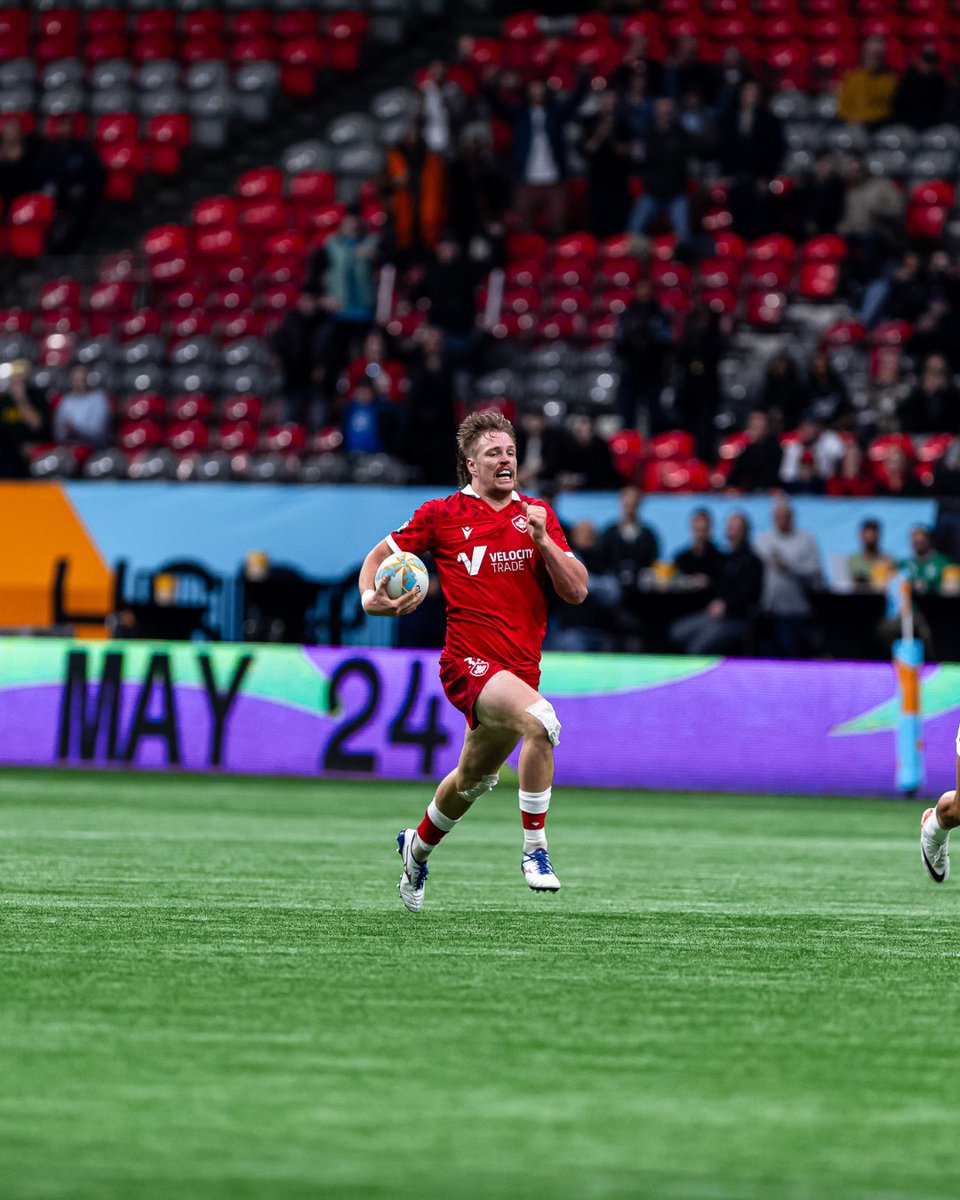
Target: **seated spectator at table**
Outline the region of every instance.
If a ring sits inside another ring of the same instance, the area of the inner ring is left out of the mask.
[[[557,472],[563,437],[562,431],[549,424],[546,417],[541,409],[526,408],[522,411],[516,428],[517,468],[517,482],[524,491],[537,493],[543,481],[552,481]]]
[[[780,475],[781,483],[792,493],[820,494],[825,491],[826,481],[836,474],[845,451],[846,443],[837,431],[825,428],[815,411],[810,410],[805,415],[793,438],[785,440]]]
[[[392,448],[393,423],[389,405],[378,395],[369,380],[360,380],[347,399],[342,410],[341,424],[343,435],[343,451],[348,454],[360,453],[371,454],[389,453]]]
[[[655,297],[649,277],[637,281],[633,298],[621,316],[617,336],[617,350],[623,365],[618,401],[621,416],[626,428],[637,428],[638,420],[651,430],[663,428],[667,423],[661,419],[659,404],[663,386],[666,351],[672,340],[672,322]]]
[[[726,528],[728,553],[721,555],[720,569],[712,583],[713,597],[703,610],[679,619],[671,625],[670,636],[686,653],[700,655],[728,653],[741,650],[762,595],[764,574],[763,564],[750,547],[750,531],[747,516],[735,511],[728,518]]]
[[[845,187],[837,156],[831,151],[819,155],[815,160],[812,171],[806,174],[795,194],[796,222],[802,237],[806,238],[835,232],[843,211]]]
[[[869,470],[863,451],[856,442],[851,441],[845,445],[836,474],[826,480],[826,494],[832,496],[861,497],[873,495],[877,491],[875,481]]]
[[[882,476],[877,485],[876,495],[888,497],[917,497],[925,494],[925,490],[912,471],[910,462],[904,450],[895,446],[887,455]]]
[[[5,390],[0,393],[0,479],[24,478],[28,475],[30,453],[38,445],[49,439],[49,405],[45,393],[28,383],[29,367],[25,361],[19,360],[11,364]]]
[[[79,444],[97,447],[105,445],[108,441],[110,420],[110,409],[107,395],[103,387],[89,388],[86,367],[78,365],[71,370],[68,388],[56,408],[53,420],[53,439],[60,444]]]
[[[679,121],[676,103],[668,97],[660,97],[654,103],[652,124],[643,141],[642,162],[640,171],[643,182],[643,192],[634,205],[627,224],[628,232],[647,234],[654,221],[663,214],[667,214],[674,233],[682,244],[688,242],[690,234],[689,198],[687,189],[691,161],[702,148],[697,140],[683,129]]]
[[[802,657],[811,650],[813,642],[809,593],[822,582],[822,567],[818,548],[812,534],[796,528],[793,508],[785,498],[774,506],[773,516],[774,528],[758,535],[754,545],[755,551],[764,564],[762,611],[771,620],[774,650],[781,656],[791,658]]]
[[[901,431],[911,434],[957,433],[960,429],[960,393],[952,382],[947,361],[942,355],[930,355],[924,362],[918,382],[906,399],[898,415]]]
[[[712,539],[712,517],[706,509],[697,508],[691,516],[691,544],[676,555],[674,562],[677,572],[689,578],[690,583],[703,588],[712,587],[719,576],[723,565],[723,556]]]
[[[348,365],[346,381],[340,380],[340,390],[351,391],[362,378],[369,380],[378,395],[392,402],[402,402],[408,388],[407,371],[404,364],[390,355],[386,335],[378,328],[373,328],[364,339],[360,356]]]
[[[569,420],[567,432],[561,436],[552,479],[558,489],[565,490],[608,490],[616,486],[618,480],[609,443],[597,433],[593,418],[586,413],[574,414]]]
[[[600,94],[598,111],[584,121],[580,150],[587,164],[588,191],[587,196],[588,228],[597,238],[605,238],[624,231],[631,205],[629,179],[632,165],[633,133],[625,117],[620,111],[618,92],[608,87]]]
[[[840,120],[850,123],[872,126],[878,125],[890,119],[898,86],[898,75],[887,65],[885,40],[879,36],[870,36],[864,41],[860,66],[845,73],[838,88],[837,113]]]
[[[732,468],[725,485],[732,490],[745,491],[769,490],[777,487],[780,481],[780,471],[783,453],[779,438],[771,431],[769,415],[760,409],[749,414],[746,430],[750,442],[734,460]]]
[[[42,145],[36,165],[37,187],[43,190],[52,190],[56,200],[57,214],[49,244],[51,251],[58,253],[74,253],[96,216],[101,202],[106,181],[106,172],[92,142],[74,135],[71,117],[63,115],[55,118],[51,132]]]
[[[893,118],[896,122],[905,124],[918,131],[926,130],[942,121],[947,94],[947,82],[939,64],[939,56],[935,46],[927,44],[907,69],[900,81],[894,100]]]
[[[851,581],[858,586],[868,585],[872,587],[885,584],[886,576],[893,568],[893,560],[881,550],[881,526],[879,521],[874,518],[867,518],[861,523],[859,531],[860,549],[848,557],[847,565]]]
[[[911,531],[910,535],[912,555],[898,564],[898,568],[908,579],[914,591],[921,593],[939,593],[942,586],[944,569],[951,564],[949,558],[934,547],[932,530],[925,526],[917,525]]]
[[[602,536],[602,548],[618,579],[624,587],[635,587],[640,572],[650,568],[660,555],[660,541],[653,528],[645,524],[640,517],[641,494],[638,488],[630,486],[620,490],[621,513],[617,522],[606,529]]]
[[[320,392],[325,380],[325,358],[330,329],[330,317],[320,306],[317,296],[308,291],[302,291],[295,306],[288,310],[272,338],[272,346],[280,365],[283,392],[284,420],[320,426],[326,414]]]
[[[5,118],[0,125],[0,201],[4,210],[16,198],[35,189],[37,181],[36,171],[38,146],[35,137],[26,135],[18,120]]]
[[[442,332],[435,327],[426,326],[419,331],[417,352],[411,365],[410,385],[404,412],[405,450],[403,457],[411,465],[419,469],[421,482],[431,485],[453,484],[456,479],[456,419],[452,367],[446,351]]]
[[[721,115],[718,122],[718,153],[721,170],[728,181],[728,198],[733,218],[733,227],[743,237],[752,239],[766,232],[769,226],[770,180],[778,174],[783,159],[785,144],[782,123],[770,110],[756,80],[743,83],[738,95]]]
[[[621,589],[610,563],[601,545],[597,530],[592,520],[582,519],[574,523],[568,534],[569,547],[588,570],[588,595],[583,604],[573,607],[566,605],[559,605],[553,622],[554,631],[549,642],[552,649],[573,652],[595,652],[613,649],[612,631],[616,628]]]
[[[760,394],[756,405],[770,416],[778,415],[780,428],[788,431],[796,428],[809,404],[811,392],[801,373],[798,363],[792,355],[785,351],[777,354],[769,360]]]

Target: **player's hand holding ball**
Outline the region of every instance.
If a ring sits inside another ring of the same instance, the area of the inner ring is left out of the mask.
[[[429,581],[426,569],[421,560],[412,554],[399,553],[385,560],[377,571],[374,588],[363,594],[362,605],[368,615],[390,616],[394,617],[408,614],[418,607],[426,597]]]
[[[524,502],[523,510],[527,520],[527,531],[535,543],[539,547],[543,546],[548,536],[546,528],[547,514],[546,509],[539,505],[530,505]]]

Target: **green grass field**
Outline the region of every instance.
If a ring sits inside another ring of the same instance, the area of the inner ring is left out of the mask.
[[[691,1198],[702,1200],[949,1199],[960,1193],[956,1123],[957,889],[929,885],[918,866],[918,805],[863,801],[559,791],[551,819],[551,851],[565,887],[555,898],[531,895],[520,879],[516,795],[504,787],[485,800],[435,857],[423,915],[407,915],[396,896],[395,831],[423,809],[428,790],[412,786],[8,772],[0,775],[0,1197],[4,1200],[227,1200],[326,1197],[348,1200]]]

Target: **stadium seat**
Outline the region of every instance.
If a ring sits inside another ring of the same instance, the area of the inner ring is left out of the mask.
[[[44,251],[47,234],[53,222],[55,211],[53,198],[43,193],[30,193],[19,197],[11,203],[8,215],[10,230],[10,253],[16,258],[26,259],[39,257]]]
[[[658,435],[651,440],[649,447],[651,458],[657,460],[689,460],[695,455],[695,441],[692,435],[682,430],[674,430]]]

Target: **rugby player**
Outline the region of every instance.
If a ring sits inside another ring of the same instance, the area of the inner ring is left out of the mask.
[[[960,730],[958,730],[956,749],[957,754],[956,767],[957,789],[945,792],[935,806],[924,811],[921,821],[921,861],[929,877],[936,883],[945,883],[950,874],[949,852],[949,835],[951,830],[960,826]]]

